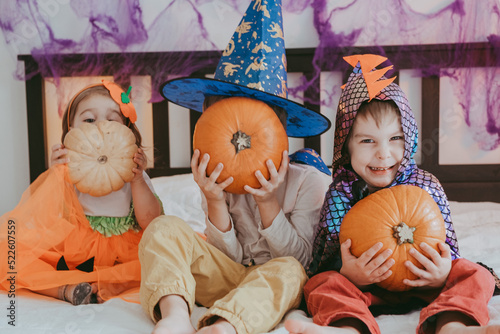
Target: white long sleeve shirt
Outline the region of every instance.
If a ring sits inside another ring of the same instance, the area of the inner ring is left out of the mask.
[[[259,211],[253,196],[249,194],[242,195],[226,193],[226,200],[228,207],[232,226],[230,230],[224,233],[217,229],[208,219],[206,201],[202,193],[203,208],[206,214],[206,230],[207,240],[235,261],[247,265],[253,260],[256,264],[262,264],[273,258],[285,256],[293,256],[304,266],[308,265],[311,259],[313,237],[320,218],[320,212],[326,192],[331,181],[331,177],[308,165],[290,164],[285,180],[277,191],[277,197],[282,209],[268,228],[263,229]]]
[[[90,216],[121,217],[125,217],[129,214],[132,197],[132,192],[130,183],[125,183],[121,189],[104,196],[96,197],[90,195],[79,191],[75,188],[78,199],[84,211],[85,215]],[[146,183],[154,194],[155,192],[152,183],[148,175],[143,170],[143,176]]]

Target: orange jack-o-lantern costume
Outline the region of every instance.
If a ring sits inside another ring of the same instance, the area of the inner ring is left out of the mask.
[[[39,176],[24,193],[19,203],[12,211],[5,214],[0,218],[0,244],[7,257],[5,261],[1,261],[1,288],[10,291],[10,277],[15,276],[16,289],[24,288],[35,291],[83,282],[98,282],[101,298],[106,299],[119,295],[133,288],[138,288],[140,284],[140,265],[137,253],[142,231],[130,230],[120,235],[105,236],[91,227],[78,200],[73,184],[69,181],[67,165],[55,165]]]

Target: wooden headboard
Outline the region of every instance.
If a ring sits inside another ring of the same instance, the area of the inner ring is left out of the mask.
[[[323,50],[323,58],[329,62],[317,62],[313,65],[316,49],[287,49],[288,73],[302,73],[311,83],[310,89],[303,91],[305,104],[308,108],[320,112],[320,106],[320,81],[315,66],[323,72],[340,71],[345,81],[353,69],[341,58],[349,54],[371,53],[384,54],[391,62],[397,70],[389,75],[398,75],[398,71],[413,69],[419,70],[433,67],[436,74],[436,67],[448,68],[473,67],[500,67],[500,62],[489,43],[467,43],[463,44],[404,45],[404,49],[398,46],[338,48]],[[422,162],[419,166],[437,176],[443,185],[450,200],[461,201],[491,201],[500,202],[500,164],[468,165],[439,165],[439,139],[440,76],[434,75],[424,75],[421,81],[421,97],[422,115],[420,136],[423,142],[435,144],[435,149],[422,151]],[[26,95],[29,143],[30,177],[32,181],[45,170],[47,165],[44,141],[43,92],[43,77],[38,74],[26,80]],[[169,129],[166,125],[169,121],[169,105],[167,101],[153,103],[153,137],[155,153],[155,166],[147,172],[152,177],[191,173],[189,166],[181,167],[172,167],[170,160],[170,151],[173,143],[169,141]],[[96,55],[62,54],[56,57],[62,76],[75,76],[75,70],[71,65],[80,62],[83,57],[87,59],[94,57],[107,66],[102,66],[100,72],[92,75],[113,75],[113,68],[126,61],[129,56],[149,64],[156,64],[165,53],[132,53],[123,54],[112,53]],[[182,58],[189,56],[191,60],[204,64],[203,68],[190,75],[198,77],[213,74],[220,57],[220,52],[210,51],[196,52],[171,52],[169,56]],[[42,61],[36,62],[31,55],[22,55],[18,58],[25,63],[26,73],[36,73],[40,67],[46,66]],[[331,150],[333,146],[323,147],[320,136],[304,139],[304,146],[312,148],[321,154],[322,150]],[[151,67],[144,66],[129,75],[147,75],[156,76],[155,80],[166,81],[157,77],[163,73],[151,71]],[[456,59],[451,56],[457,47],[468,52],[467,62],[463,59]],[[200,112],[190,111],[190,123],[191,135]],[[405,57],[404,52],[411,52],[414,57]],[[171,71],[171,75],[178,74]]]

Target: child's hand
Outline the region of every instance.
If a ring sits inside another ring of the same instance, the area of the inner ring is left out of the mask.
[[[278,172],[275,166],[271,159],[267,160],[266,163],[270,176],[269,181],[264,178],[263,174],[259,171],[256,172],[255,175],[261,185],[261,188],[257,189],[251,187],[247,185],[244,186],[244,189],[253,196],[255,200],[258,204],[266,202],[275,198],[276,192],[280,185],[284,182],[286,174],[288,169],[289,163],[289,158],[286,149],[283,153],[281,165]]]
[[[353,256],[350,250],[352,240],[348,239],[341,246],[342,266],[340,273],[350,280],[355,285],[360,288],[383,281],[393,274],[390,269],[395,263],[394,259],[389,259],[392,253],[391,249],[384,250],[381,254],[374,258],[375,254],[384,246],[381,242],[377,243],[358,257]]]
[[[134,155],[133,160],[137,165],[137,167],[134,167],[132,170],[134,174],[134,176],[131,182],[135,182],[138,181],[143,180],[143,172],[147,167],[147,158],[144,152],[141,148],[138,148],[138,150]]]
[[[191,162],[191,167],[193,174],[194,179],[204,194],[207,201],[213,200],[218,201],[224,200],[224,194],[223,190],[233,182],[233,177],[229,177],[220,184],[216,183],[216,181],[223,169],[223,164],[219,163],[212,173],[207,177],[206,170],[210,157],[208,154],[204,154],[204,155],[199,164],[198,164],[200,152],[197,148],[194,152]]]
[[[414,257],[425,269],[421,269],[417,267],[410,261],[405,261],[405,266],[414,274],[419,278],[415,280],[404,279],[403,283],[412,287],[420,287],[441,288],[445,283],[451,269],[451,252],[449,246],[445,243],[440,243],[439,245],[440,253],[424,242],[420,244],[421,249],[430,257],[428,258],[415,249],[410,249],[410,255]]]
[[[64,164],[69,162],[69,158],[66,156],[68,152],[67,148],[66,150],[63,144],[54,144],[51,149],[52,151],[50,161],[50,167],[51,167],[57,164]]]

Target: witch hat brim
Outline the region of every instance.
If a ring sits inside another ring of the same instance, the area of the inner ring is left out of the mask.
[[[226,96],[231,97],[235,96],[252,98],[283,108],[287,113],[287,127],[286,132],[289,137],[306,137],[319,135],[327,131],[331,126],[330,120],[324,116],[297,103],[287,99],[259,90],[236,84],[229,82],[206,78],[192,78],[186,77],[171,80],[164,83],[161,87],[160,92],[163,97],[171,102],[189,109],[201,112],[203,111],[203,102],[207,96]]]

